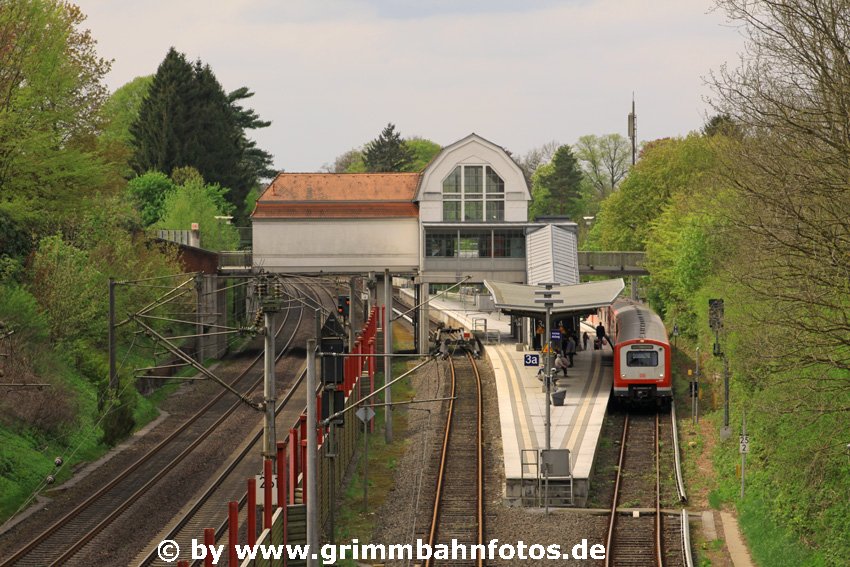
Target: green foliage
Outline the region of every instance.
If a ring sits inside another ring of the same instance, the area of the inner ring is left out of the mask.
[[[433,141],[422,138],[414,137],[404,141],[404,143],[410,151],[413,159],[410,164],[406,167],[405,171],[417,172],[422,171],[441,150],[441,146]]]
[[[400,133],[395,131],[395,125],[389,122],[377,138],[366,144],[363,153],[363,160],[367,172],[395,172],[408,171],[414,161],[414,153],[402,139]]]
[[[660,216],[676,194],[692,195],[703,190],[706,175],[718,162],[710,140],[696,134],[680,139],[667,139],[647,144],[640,160],[625,180],[619,185],[619,189],[603,202],[597,218],[594,234],[602,250],[644,250],[651,231],[653,221]]]
[[[569,145],[563,145],[556,150],[550,163],[538,168],[533,177],[533,187],[538,187],[545,192],[540,196],[545,198],[545,214],[566,215],[574,217],[579,202],[582,196],[581,192],[582,174],[578,167],[577,161]]]
[[[80,200],[107,181],[107,169],[94,144],[94,136],[101,126],[99,112],[107,93],[101,81],[109,69],[109,63],[96,55],[94,39],[85,31],[78,29],[85,17],[75,5],[50,0],[9,0],[0,9],[0,111],[0,207],[16,221],[40,229],[79,209]]]
[[[163,215],[154,226],[165,229],[189,229],[193,223],[199,223],[201,246],[209,250],[237,250],[239,243],[239,235],[235,227],[215,217],[229,215],[232,209],[226,199],[227,190],[216,184],[205,184],[199,179],[190,179],[183,185],[178,186],[175,190],[167,195],[163,204]]]
[[[133,205],[139,212],[143,226],[150,226],[161,218],[163,209],[163,204],[167,195],[175,190],[175,185],[169,177],[163,173],[155,171],[151,171],[130,180],[127,185],[127,193]]]
[[[238,89],[227,95],[209,66],[197,61],[194,65],[188,62],[185,55],[171,48],[155,74],[147,96],[142,103],[137,120],[130,127],[134,148],[132,167],[138,174],[154,169],[170,175],[175,168],[186,166],[195,167],[208,182],[229,188],[228,199],[237,210],[242,211],[245,196],[256,183],[258,176],[269,175],[271,156],[258,148],[245,135],[245,129],[265,127],[270,123],[259,120],[254,112],[236,103],[253,95],[246,88]]]
[[[104,313],[105,301],[102,284],[105,278],[90,264],[88,253],[67,243],[59,235],[41,239],[33,261],[33,293],[47,318],[52,341],[61,341],[72,336],[92,339],[105,332],[104,319],[98,315]]]
[[[116,141],[129,146],[132,141],[130,126],[137,120],[142,103],[149,91],[153,80],[153,75],[139,76],[118,88],[106,101],[103,107],[102,113],[106,121],[101,137],[105,141]]]
[[[580,137],[574,147],[576,157],[580,163],[583,173],[591,183],[599,199],[604,199],[613,193],[615,189],[628,172],[631,165],[631,143],[619,134],[610,134],[602,136],[588,135]]]

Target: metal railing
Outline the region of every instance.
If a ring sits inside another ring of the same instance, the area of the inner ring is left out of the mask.
[[[578,251],[579,271],[584,274],[619,275],[648,275],[645,265],[645,253],[640,251],[630,251],[626,252],[616,251]]]
[[[159,229],[155,232],[158,239],[169,241],[188,246],[191,245],[190,240],[190,230],[186,229]]]
[[[250,269],[252,266],[252,251],[223,251],[218,253],[219,261],[219,269],[222,270],[245,269]]]

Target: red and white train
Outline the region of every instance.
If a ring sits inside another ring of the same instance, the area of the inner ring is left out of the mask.
[[[627,300],[618,300],[600,314],[613,347],[613,396],[615,401],[630,404],[654,402],[660,406],[672,402],[672,377],[671,350],[665,326],[659,316],[646,306]]]

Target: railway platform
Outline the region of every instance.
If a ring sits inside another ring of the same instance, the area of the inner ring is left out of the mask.
[[[486,319],[487,328],[495,331],[484,344],[494,373],[497,390],[505,473],[504,498],[509,505],[528,504],[537,489],[538,467],[528,464],[531,455],[545,448],[545,424],[546,396],[542,380],[538,378],[539,366],[525,367],[525,355],[536,353],[510,337],[510,318],[497,312],[482,312],[456,301],[444,298],[431,300],[431,315],[454,325],[458,324],[470,330],[481,327],[481,319]],[[551,448],[570,450],[570,467],[572,475],[572,500],[574,506],[583,506],[586,502],[595,455],[612,385],[611,352],[609,347],[593,351],[591,342],[588,350],[578,352],[566,378],[560,373],[553,391],[566,390],[563,406],[551,406]],[[594,335],[594,328],[583,324],[581,331]]]

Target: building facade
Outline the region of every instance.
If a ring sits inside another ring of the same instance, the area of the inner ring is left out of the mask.
[[[566,220],[550,223],[527,222],[531,194],[522,171],[503,148],[475,134],[470,135],[444,148],[421,173],[376,173],[366,174],[280,173],[259,197],[253,215],[253,267],[275,272],[310,274],[350,274],[390,270],[392,274],[414,278],[417,283],[454,283],[463,280],[479,284],[486,279],[524,284],[546,264],[546,273],[567,279],[566,284],[578,282],[575,254],[576,224]],[[530,241],[539,243],[529,250],[529,234],[546,229],[547,238],[532,237]],[[561,243],[561,248],[541,247],[541,241]]]

